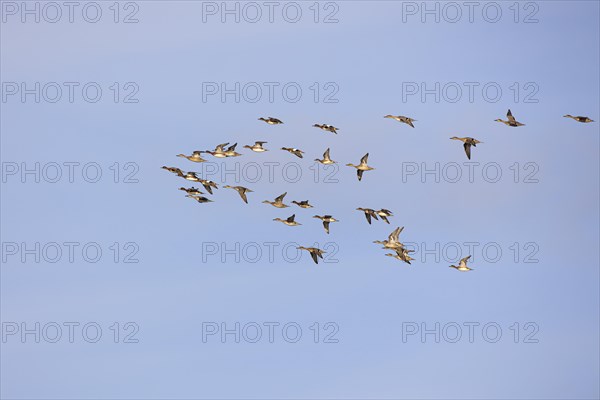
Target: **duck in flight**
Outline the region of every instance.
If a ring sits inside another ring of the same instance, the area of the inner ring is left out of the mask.
[[[381,209],[377,211],[374,212],[382,219],[382,220],[389,224],[390,223],[387,217],[389,217],[393,216],[393,213],[389,210],[385,209]]]
[[[257,119],[266,122],[267,124],[274,125],[278,124],[282,124],[284,123],[280,120],[276,118],[270,117],[266,118],[261,117],[261,118]]]
[[[330,165],[336,163],[336,161],[331,160],[330,155],[330,150],[329,148],[324,152],[323,157],[323,159],[315,159],[314,161],[318,162],[324,165]]]
[[[179,154],[176,156],[181,157],[188,159],[189,161],[196,162],[205,162],[206,160],[201,157],[201,151],[195,151],[189,156],[183,154]]]
[[[172,167],[162,166],[161,168],[166,170],[177,175],[177,176],[184,177],[183,171],[180,169],[176,167]]]
[[[205,197],[192,195],[187,195],[185,196],[195,200],[199,203],[202,203],[213,202],[213,201]]]
[[[237,145],[237,143],[235,143],[227,148],[224,152],[225,156],[228,157],[235,157],[243,155],[241,154],[236,152],[235,149]]]
[[[323,258],[322,254],[326,252],[325,251],[314,247],[306,247],[300,246],[296,248],[300,250],[305,250],[309,252],[313,260],[317,265],[318,263],[318,258],[324,259]]]
[[[298,149],[294,148],[290,148],[282,147],[281,150],[284,150],[290,152],[290,153],[295,155],[300,158],[303,158],[303,155],[302,155],[304,152]]]
[[[218,189],[218,188],[217,184],[213,181],[199,178],[198,182],[200,182],[207,191],[211,194],[213,194],[212,188]]]
[[[375,241],[372,243],[382,244],[384,247],[384,249],[392,249],[394,250],[398,248],[404,248],[404,246],[399,240],[399,234],[403,231],[404,227],[397,227],[388,237],[388,239],[383,241]]]
[[[287,194],[287,192],[286,192],[281,195],[275,198],[275,199],[273,202],[266,200],[263,201],[263,203],[269,204],[277,208],[283,208],[290,207],[282,202],[284,198]]]
[[[245,145],[244,148],[247,148],[255,152],[264,152],[269,151],[263,147],[263,144],[268,143],[264,141],[256,141],[254,145],[250,146],[251,145]]]
[[[454,268],[458,270],[459,271],[464,272],[474,270],[467,266],[467,262],[471,257],[471,255],[461,259],[458,266],[452,265],[448,266],[451,268]]]
[[[194,182],[200,182],[200,179],[202,179],[198,177],[196,172],[190,171],[181,176],[185,179]]]
[[[333,217],[330,215],[318,216],[320,215],[316,215],[312,217],[315,218],[322,219],[324,228],[327,234],[329,234],[329,224],[332,222],[339,222],[339,220],[337,220]]]
[[[356,209],[356,210],[364,212],[366,219],[370,225],[372,222],[372,218],[378,220],[378,215],[375,210],[368,208],[362,208],[360,207]]]
[[[364,171],[374,170],[375,169],[367,165],[369,154],[370,153],[366,153],[361,159],[359,165],[354,165],[350,163],[346,164],[348,166],[353,167],[357,169],[357,172],[358,180],[361,181],[362,177]]]
[[[198,189],[194,187],[189,188],[181,187],[178,189],[184,191],[188,194],[193,195],[198,195],[205,194],[202,192]]]
[[[494,121],[503,123],[508,126],[515,127],[523,126],[526,125],[517,121],[516,120],[512,114],[510,108],[507,113],[507,121],[505,121],[501,119],[497,119]]]
[[[414,251],[415,250],[410,250],[403,248],[398,248],[394,249],[396,254],[384,254],[386,255],[405,262],[406,263],[410,265],[411,263],[410,261],[414,260],[414,258],[410,257],[409,253]]]
[[[583,116],[573,116],[569,114],[563,116],[566,118],[570,118],[573,119],[578,122],[583,123],[587,123],[594,122],[594,121],[587,117]]]
[[[309,200],[304,200],[306,201],[299,201],[301,202],[296,201],[292,201],[292,203],[297,205],[302,208],[313,208],[313,206],[309,204]]]
[[[217,145],[213,151],[208,150],[204,151],[204,153],[208,153],[217,158],[226,158],[227,156],[226,152],[223,148],[229,144],[230,143],[225,143]],[[235,144],[233,147],[235,148]]]
[[[248,200],[246,194],[246,193],[250,193],[253,192],[253,191],[247,188],[240,186],[232,186],[226,185],[222,187],[225,188],[230,188],[236,190],[242,199],[246,204],[248,204]]]
[[[389,115],[384,116],[384,118],[390,118],[396,120],[396,121],[404,123],[414,128],[414,126],[413,122],[417,121],[416,120],[405,116],[395,116],[391,115],[387,114]]]
[[[283,223],[288,226],[296,226],[301,225],[301,224],[295,221],[295,214],[293,214],[293,215],[284,220],[279,218],[276,218],[272,220],[274,221],[278,221]]]
[[[331,125],[325,124],[314,124],[313,127],[319,128],[323,130],[331,132],[337,134],[337,130],[339,130],[339,128],[337,128]]]
[[[469,160],[471,159],[471,146],[476,147],[476,145],[484,142],[481,142],[476,139],[469,137],[458,137],[454,136],[449,139],[455,140],[459,140],[463,142],[463,146],[466,154]]]

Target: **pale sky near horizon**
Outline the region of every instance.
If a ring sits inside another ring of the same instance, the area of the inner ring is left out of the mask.
[[[471,14],[465,3],[426,2],[429,11],[438,6],[439,22],[422,8],[425,3],[391,1],[275,2],[271,23],[268,2],[238,3],[239,21],[218,2],[183,1],[77,2],[69,23],[69,8],[59,1],[60,20],[55,7],[39,3],[40,21],[22,11],[23,2],[1,1],[0,39],[2,224],[0,397],[10,399],[248,398],[597,399],[600,395],[599,296],[600,4],[596,1],[478,2]],[[178,187],[200,187],[159,168],[164,165],[196,172],[220,184],[207,205],[188,200]],[[416,247],[412,266],[391,258],[372,241],[384,239],[396,226],[405,226],[400,239]],[[237,143],[241,157],[196,164],[175,155],[208,149],[225,142]],[[370,226],[356,207],[392,209],[391,225],[375,220]],[[295,245],[318,246],[329,251],[317,266],[306,252],[296,253]],[[367,151],[371,167],[360,183],[347,163],[357,163]],[[470,161],[454,136],[479,138]],[[338,164],[333,170],[314,167],[327,147]],[[281,210],[262,203],[284,192],[291,207]],[[468,254],[473,272],[462,273],[447,267]],[[315,215],[331,214],[338,219],[327,236]],[[509,109],[525,126],[514,128],[497,123]],[[247,205],[224,184],[252,188]],[[382,117],[387,114],[415,117],[415,128]],[[253,153],[241,146],[264,140],[269,152]],[[302,226],[288,227],[271,219],[293,215]],[[260,116],[281,118],[285,124],[273,127],[257,120]],[[584,124],[562,117],[567,114],[588,116],[597,122]],[[337,135],[311,127],[324,122],[340,128]],[[233,329],[240,323],[240,343],[232,333],[221,339],[221,328]],[[302,160],[279,148],[296,147],[306,152]],[[315,208],[299,209],[290,201],[309,199]],[[22,328],[34,329],[39,322],[40,344],[33,333],[21,336]],[[98,326],[103,333],[96,343],[88,343]],[[434,330],[438,322],[440,340],[422,329]],[[297,342],[290,343],[297,326],[302,332]],[[263,336],[251,343],[257,325]],[[475,324],[473,341],[469,340],[469,324]],[[63,335],[52,343],[58,325]],[[463,334],[453,344],[457,325]],[[69,340],[69,323],[74,329],[73,344]]]

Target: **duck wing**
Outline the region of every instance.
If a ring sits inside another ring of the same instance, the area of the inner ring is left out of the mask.
[[[287,194],[287,192],[286,192],[281,195],[275,198],[275,202],[282,202],[284,198]]]
[[[210,185],[206,183],[202,183],[203,187],[211,194],[213,194],[212,189]]]
[[[470,255],[466,257],[461,259],[459,265],[459,267],[464,267],[462,266],[466,267],[467,266],[467,262],[471,257],[471,255]]]
[[[326,221],[323,221],[323,225],[327,234],[329,234],[329,228],[330,222]]]
[[[310,254],[313,260],[317,265],[318,263],[318,259],[317,254],[313,251],[309,251]]]
[[[512,114],[511,110],[509,109],[507,113],[507,117],[509,121],[513,123],[517,121],[516,120]]]
[[[464,146],[465,152],[469,160],[471,159],[471,144],[466,142],[465,142],[463,146]]]

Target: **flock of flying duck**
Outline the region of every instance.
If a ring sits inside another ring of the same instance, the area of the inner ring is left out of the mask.
[[[392,252],[384,254],[409,264],[413,260],[408,253],[415,252],[406,248],[404,244],[399,241],[399,236],[405,227],[398,227],[388,236],[387,240],[373,242],[382,245],[384,250]],[[237,157],[243,155],[235,151],[237,144],[222,143],[216,146],[214,150],[193,151],[191,155],[178,154],[177,156],[199,163],[206,161],[201,154],[209,154],[217,158]],[[162,168],[186,180],[201,184],[208,193],[212,195],[213,189],[218,189],[218,185],[214,181],[203,179],[194,171],[185,172],[178,168],[162,166]],[[363,212],[368,223],[372,225],[372,219],[381,220],[390,225],[388,218],[394,216],[391,211],[383,208],[378,210],[360,207],[355,210]],[[187,188],[182,187],[178,189],[186,192],[186,196],[200,203],[213,202],[197,188],[193,187]],[[368,165],[368,153],[361,158],[359,165],[349,163],[345,165],[356,169],[358,181],[362,181],[363,173],[375,169]],[[454,137],[450,140],[458,140],[462,142],[467,158],[471,160],[471,148],[483,142],[471,137]],[[324,250],[314,247],[300,246],[296,249],[308,251],[314,262],[318,264],[318,259],[323,257]],[[331,215],[314,215],[313,218],[320,219],[326,233],[330,234],[330,223],[340,222]],[[277,208],[286,208],[291,206],[284,203],[286,192],[276,197],[273,201],[265,200],[261,202]],[[507,113],[507,120],[498,119],[494,120],[511,127],[518,127],[526,125],[515,119],[510,109]],[[235,186],[225,185],[222,187],[235,190],[244,202],[248,204],[247,194],[254,191],[242,186]],[[414,128],[415,119],[404,116],[387,115],[383,118],[390,118]],[[252,145],[246,145],[242,147],[258,153],[269,151],[263,146],[268,142],[262,141],[257,141]],[[286,219],[274,218],[273,221],[280,222],[288,226],[296,226],[303,225],[295,220],[295,213]],[[472,271],[467,265],[470,255],[461,259],[458,266],[448,266],[462,272]],[[323,153],[323,158],[313,160],[324,165],[330,165],[338,162],[332,160],[330,156],[330,148]],[[315,124],[312,126],[336,134],[339,129],[332,125],[324,124]],[[294,148],[281,147],[281,149],[299,158],[303,158],[304,151]],[[570,118],[581,123],[595,122],[586,116],[574,116],[567,114],[564,118]],[[262,117],[258,119],[270,125],[284,124],[281,120],[271,117],[266,118]],[[307,200],[299,201],[295,200],[291,202],[301,208],[314,208]]]

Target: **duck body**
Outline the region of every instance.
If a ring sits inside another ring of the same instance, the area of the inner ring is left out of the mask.
[[[330,223],[335,222],[339,222],[339,220],[337,220],[333,217],[330,215],[318,216],[320,215],[316,215],[312,217],[315,218],[322,220],[324,228],[327,234],[329,234],[330,233],[329,228]]]
[[[185,176],[182,170],[176,167],[172,167],[162,166],[161,168],[166,170],[177,175],[178,176],[183,177]]]
[[[250,146],[251,145],[245,145],[244,148],[247,148],[255,152],[264,152],[269,151],[263,147],[263,144],[268,143],[264,141],[256,141],[254,145]]]
[[[582,123],[586,123],[595,122],[589,118],[584,116],[573,116],[569,114],[563,116],[566,118],[570,118],[573,119],[578,122]]]
[[[218,189],[218,186],[214,181],[202,179],[200,178],[198,181],[202,184],[205,189],[211,194],[213,194],[212,188]]]
[[[367,165],[368,157],[369,157],[369,153],[367,153],[361,158],[360,163],[359,165],[354,165],[350,163],[346,164],[348,166],[353,167],[357,169],[357,176],[359,181],[363,180],[362,179],[363,173],[365,171],[373,170],[375,169]]]
[[[497,119],[494,121],[499,122],[500,122],[508,126],[513,127],[525,126],[526,125],[522,123],[517,121],[513,115],[510,109],[509,109],[507,113],[507,120]]]
[[[462,272],[465,272],[473,270],[467,266],[467,262],[471,257],[471,255],[470,255],[466,257],[462,259],[461,259],[458,266],[452,265],[448,266]]]
[[[319,128],[326,131],[333,132],[331,133],[337,134],[337,130],[339,130],[340,129],[333,126],[334,125],[324,124],[314,124],[313,127]]]
[[[280,120],[276,118],[271,117],[265,118],[262,117],[258,119],[262,121],[263,121],[270,125],[273,125],[282,124],[284,123]]]
[[[323,157],[323,159],[315,159],[314,161],[318,162],[324,165],[330,165],[336,163],[336,161],[331,160],[330,155],[330,150],[329,148],[324,152]]]
[[[234,144],[226,149],[223,153],[225,156],[226,157],[234,157],[241,156],[241,154],[236,152],[235,149],[237,145],[237,143]]]
[[[449,138],[452,140],[459,140],[463,142],[463,146],[466,154],[469,160],[471,159],[471,146],[476,147],[477,144],[482,143],[484,143],[478,140],[471,137],[457,137],[456,136]]]
[[[318,265],[318,260],[319,258],[323,259],[323,253],[325,253],[325,251],[314,247],[306,247],[300,246],[296,249],[308,251],[316,265],[317,263]]]
[[[292,203],[297,205],[302,208],[313,208],[313,206],[309,204],[309,201],[307,200],[303,201],[299,201],[301,202],[296,201],[292,201]]]
[[[178,189],[184,191],[188,194],[199,195],[204,194],[200,190],[194,187],[189,188],[181,187]]]
[[[191,154],[193,155],[188,156],[183,154],[179,154],[176,156],[188,159],[189,161],[196,162],[205,162],[206,160],[201,157],[201,151],[195,151]]]
[[[230,188],[238,192],[238,193],[243,201],[248,205],[248,201],[246,193],[250,193],[254,191],[247,188],[240,186],[232,186],[226,185],[222,187],[225,188]]]
[[[263,203],[272,205],[273,206],[277,208],[285,208],[290,207],[282,202],[284,198],[287,194],[287,192],[286,192],[281,195],[275,198],[275,199],[273,202],[266,200],[263,201]]]
[[[365,215],[365,217],[369,224],[372,224],[372,218],[378,220],[378,215],[375,211],[375,210],[368,208],[362,208],[360,207],[355,210],[362,211],[363,211]]]
[[[281,150],[287,151],[292,154],[300,158],[303,158],[303,154],[304,152],[298,149],[294,148],[292,148],[282,147]]]
[[[399,240],[399,234],[403,231],[404,227],[398,227],[393,231],[392,231],[388,237],[388,239],[383,241],[374,241],[374,243],[381,244],[384,246],[384,249],[390,249],[394,250],[399,249],[403,249],[404,247],[403,242],[402,244]]]
[[[389,114],[383,117],[386,118],[390,118],[402,123],[406,124],[414,128],[414,126],[413,122],[417,121],[416,120],[412,118],[404,116],[399,115],[397,116],[389,115]]]
[[[374,212],[379,216],[380,216],[382,220],[389,224],[390,223],[387,217],[389,217],[393,216],[393,213],[389,210],[385,209],[381,209],[377,211]]]
[[[187,172],[184,176],[183,174],[183,178],[189,181],[196,182],[200,182],[200,178],[196,175],[198,173],[194,172],[190,171],[191,172]]]
[[[186,197],[188,197],[192,199],[197,201],[198,203],[202,203],[213,202],[213,201],[205,197],[193,195],[186,195]]]
[[[386,256],[389,256],[404,262],[410,265],[414,258],[410,257],[409,252],[412,252],[412,250],[408,250],[404,248],[396,248],[398,249],[393,249],[395,250],[395,254],[386,254]]]
[[[275,221],[279,221],[288,226],[296,226],[301,225],[301,224],[295,221],[295,214],[293,214],[293,215],[284,220],[279,218],[272,219]]]

